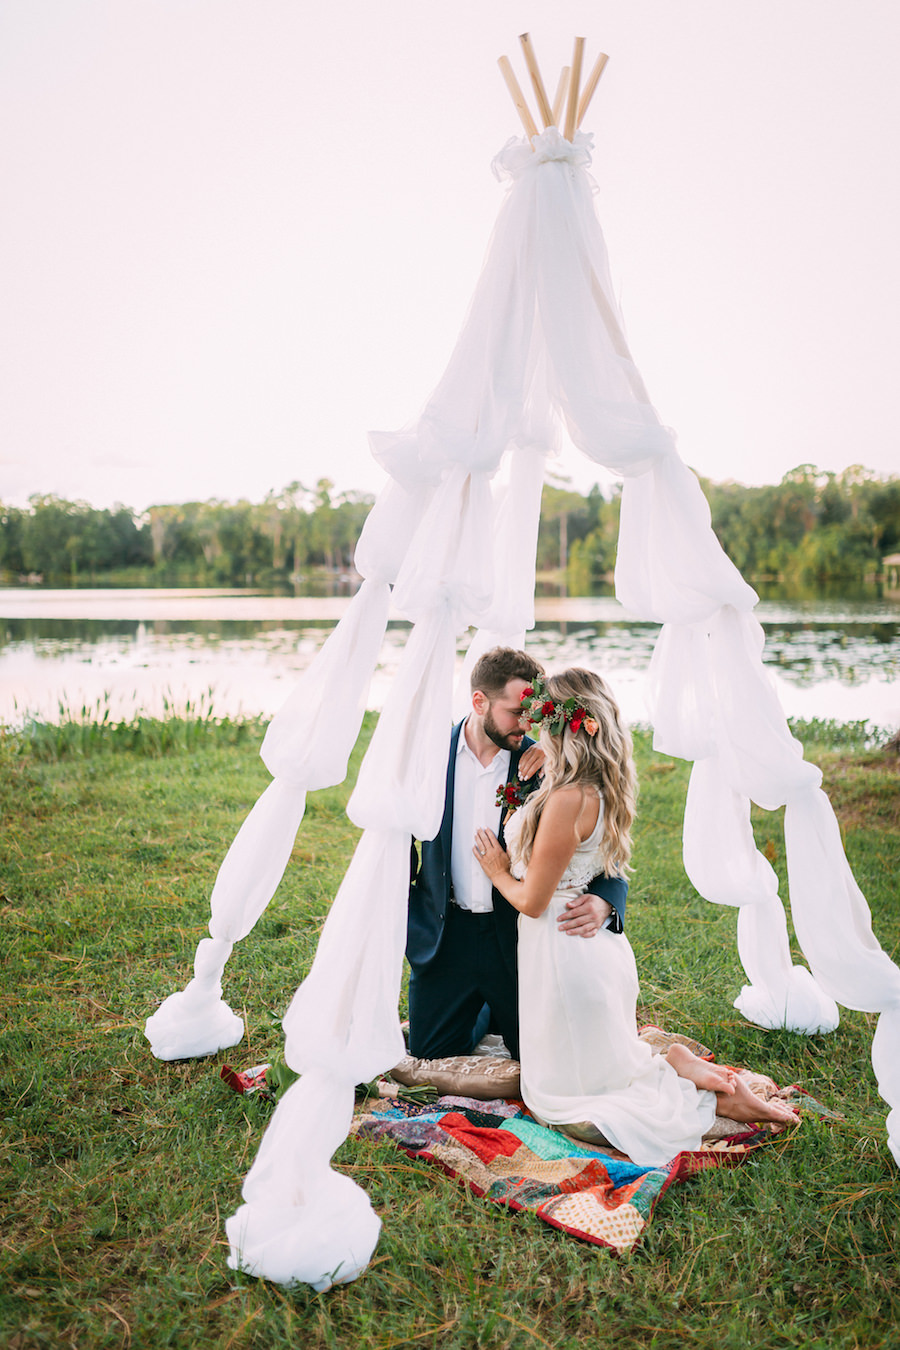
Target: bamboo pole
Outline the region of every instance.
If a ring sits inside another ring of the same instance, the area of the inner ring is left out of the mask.
[[[529,33],[520,34],[519,39],[536,98],[538,109],[545,128],[555,124],[533,46]]]
[[[578,105],[576,128],[580,127],[592,99],[609,58],[607,54],[601,51],[586,83]]]
[[[608,334],[616,355],[629,363],[625,373],[636,399],[640,402],[649,403],[650,399],[640,373],[634,363],[623,332],[596,274],[592,268],[591,273],[591,294]]]
[[[498,59],[498,65],[519,115],[529,141],[538,134],[538,130],[508,58],[504,55]]]
[[[571,66],[564,66],[561,71],[557,88],[551,111],[552,111],[553,125],[558,126],[571,72]]]
[[[571,142],[574,138],[576,127],[576,119],[585,41],[584,37],[576,37],[574,41],[573,59],[568,94],[568,99],[564,134],[565,138]]]

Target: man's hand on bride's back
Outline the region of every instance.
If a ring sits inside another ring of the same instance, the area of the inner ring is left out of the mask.
[[[614,908],[606,901],[590,893],[568,900],[558,920],[558,927],[565,935],[587,938],[595,936],[612,913]]]

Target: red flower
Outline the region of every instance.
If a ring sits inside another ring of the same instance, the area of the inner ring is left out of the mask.
[[[576,733],[579,729],[585,716],[585,711],[583,708],[579,708],[573,713],[570,724],[572,732]]]
[[[522,693],[519,701],[523,701],[528,698],[533,697],[534,693],[533,687],[529,686],[522,691]]]
[[[555,712],[555,706],[553,702],[548,700],[542,705],[541,712],[541,716],[552,716]]]

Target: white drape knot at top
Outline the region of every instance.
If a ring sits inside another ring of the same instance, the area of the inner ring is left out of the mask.
[[[511,138],[492,161],[492,171],[499,182],[505,179],[516,180],[550,161],[561,161],[586,169],[592,164],[593,134],[578,131],[570,143],[556,127],[550,127],[531,139],[530,145],[519,137]]]

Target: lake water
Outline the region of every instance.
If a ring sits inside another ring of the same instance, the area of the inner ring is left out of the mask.
[[[139,710],[158,716],[168,704],[180,709],[211,698],[214,713],[271,716],[281,705],[350,602],[340,597],[278,597],[222,590],[70,590],[0,589],[0,722],[15,725],[27,714],[57,720],[60,704],[73,711],[108,701],[113,718],[127,717]],[[863,601],[761,602],[756,612],[766,631],[765,658],[788,716],[870,722],[895,729],[900,723],[900,599]],[[550,670],[579,663],[598,669],[609,679],[629,721],[646,721],[643,682],[659,627],[632,619],[612,597],[594,598],[545,598],[536,600],[536,628],[528,637],[528,647]],[[409,626],[400,620],[389,625],[370,695],[370,706],[380,708],[402,653]]]

